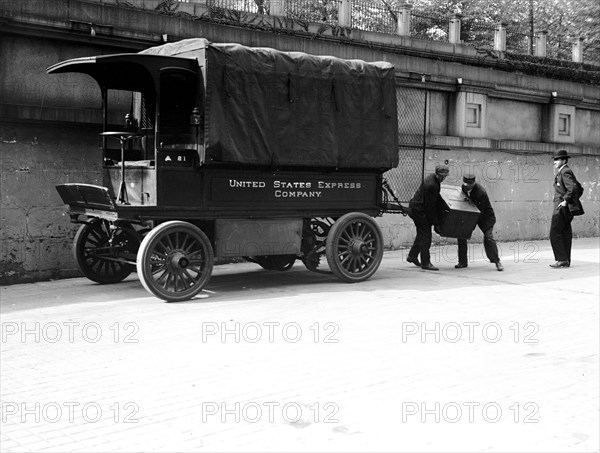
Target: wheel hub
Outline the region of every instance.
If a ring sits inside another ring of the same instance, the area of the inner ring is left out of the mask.
[[[367,247],[365,243],[363,241],[359,240],[353,240],[350,246],[350,249],[353,255],[359,255],[363,254],[367,252]]]
[[[171,255],[169,260],[171,268],[178,270],[186,269],[189,265],[189,260],[185,254],[180,251],[176,251]]]

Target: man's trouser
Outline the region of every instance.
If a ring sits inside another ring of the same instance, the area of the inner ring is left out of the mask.
[[[498,263],[500,260],[496,241],[493,236],[493,226],[492,226],[485,230],[482,229],[484,236],[483,242],[486,255],[490,262],[494,263]],[[458,259],[459,263],[464,264],[468,264],[467,251],[467,239],[458,239]]]
[[[412,209],[410,215],[415,224],[417,232],[413,245],[409,251],[408,258],[414,259],[420,257],[421,265],[425,265],[430,264],[430,248],[432,240],[432,224],[428,221],[426,216],[422,211]]]
[[[557,206],[560,201],[555,203],[554,209],[551,221],[550,234],[550,240],[554,255],[556,261],[571,261],[572,231],[571,222],[573,218],[568,206],[560,207]]]

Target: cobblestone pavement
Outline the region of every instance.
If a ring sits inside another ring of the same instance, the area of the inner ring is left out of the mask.
[[[149,296],[134,275],[121,284],[100,287],[84,278],[2,287],[1,433],[2,451],[106,452],[241,451],[599,451],[599,320],[600,250],[598,238],[575,240],[571,269],[549,269],[552,258],[548,242],[500,243],[505,271],[499,272],[483,258],[481,245],[471,246],[472,260],[468,268],[455,270],[456,246],[435,247],[432,252],[440,272],[426,272],[405,262],[406,250],[386,252],[381,268],[371,280],[351,286],[328,276],[309,272],[298,262],[289,272],[268,272],[251,263],[217,266],[202,298],[172,305]]]

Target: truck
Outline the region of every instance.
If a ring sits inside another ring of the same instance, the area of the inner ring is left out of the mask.
[[[164,301],[175,302],[195,298],[209,282],[215,259],[245,258],[269,270],[287,271],[299,259],[310,272],[331,272],[344,282],[357,283],[372,277],[382,261],[384,245],[381,231],[374,218],[386,212],[402,212],[383,176],[399,162],[395,74],[391,63],[351,60],[228,43],[213,43],[199,37],[149,48],[141,52],[83,57],[60,62],[46,69],[49,74],[76,72],[93,77],[100,89],[102,101],[102,130],[98,139],[102,162],[102,184],[69,183],[56,186],[73,222],[81,224],[74,238],[73,255],[80,272],[91,280],[105,285],[120,282],[135,270],[145,289]]]

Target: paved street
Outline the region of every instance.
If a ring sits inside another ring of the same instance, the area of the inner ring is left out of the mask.
[[[102,287],[83,278],[12,286],[1,288],[2,354],[1,361],[2,451],[106,452],[299,451],[412,451],[584,452],[599,450],[599,322],[600,250],[598,238],[574,240],[572,268],[555,270],[548,267],[553,261],[548,241],[500,243],[505,272],[499,272],[483,258],[481,245],[470,246],[472,261],[467,269],[456,270],[456,245],[434,247],[431,252],[440,272],[426,272],[405,262],[406,250],[386,252],[381,268],[370,281],[351,286],[331,276],[311,273],[299,262],[288,272],[268,272],[251,263],[219,265],[201,298],[171,305],[148,295],[134,275],[121,284]]]

